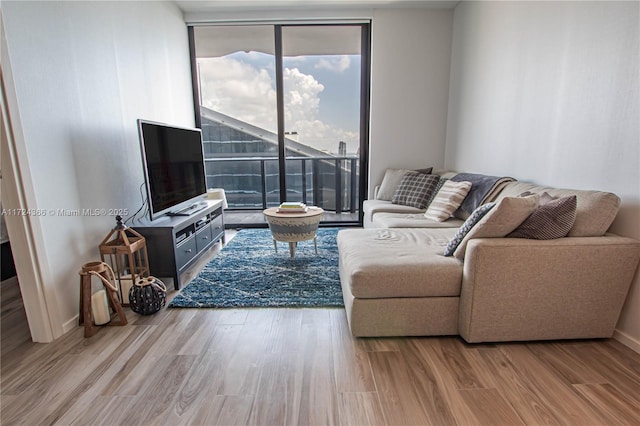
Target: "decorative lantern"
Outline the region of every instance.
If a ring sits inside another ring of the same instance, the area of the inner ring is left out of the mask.
[[[166,287],[162,281],[152,276],[145,278],[141,278],[136,281],[134,287],[131,288],[129,295],[130,304],[132,311],[142,315],[149,315],[157,312],[165,306],[166,298]]]
[[[103,262],[91,262],[84,265],[80,273],[81,278],[80,283],[80,302],[79,325],[84,325],[84,337],[91,337],[98,331],[100,326],[105,325],[126,325],[128,322],[118,299],[117,288],[114,282],[114,275],[109,266]],[[92,285],[91,278],[94,276],[99,278],[103,288],[95,292],[92,291]]]
[[[116,225],[106,237],[99,246],[101,260],[109,265],[113,269],[119,292],[120,299],[123,305],[129,306],[129,291],[136,281],[141,277],[145,277],[149,275],[149,265],[145,238],[139,233],[123,224],[121,216],[116,216]]]

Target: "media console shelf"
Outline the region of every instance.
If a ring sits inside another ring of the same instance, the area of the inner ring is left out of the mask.
[[[132,227],[146,238],[150,270],[151,275],[158,277],[171,277],[174,281],[174,286],[177,291],[181,287],[180,274],[190,266],[199,258],[214,244],[219,240],[224,244],[224,224],[221,200],[206,200],[207,206],[189,216],[165,216],[153,221],[144,219],[133,222]]]

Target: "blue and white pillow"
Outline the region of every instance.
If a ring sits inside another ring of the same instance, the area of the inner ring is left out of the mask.
[[[456,249],[473,227],[495,206],[496,202],[492,202],[480,206],[474,210],[458,230],[454,236],[448,243],[444,252],[444,256],[453,256]]]

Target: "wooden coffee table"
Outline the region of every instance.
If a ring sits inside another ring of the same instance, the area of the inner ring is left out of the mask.
[[[314,241],[315,252],[317,255],[317,230],[320,222],[323,216],[324,210],[318,207],[309,206],[306,213],[277,213],[278,208],[268,208],[263,211],[272,234],[274,246],[277,254],[277,241],[289,243],[290,258],[294,259],[297,242],[310,240]]]

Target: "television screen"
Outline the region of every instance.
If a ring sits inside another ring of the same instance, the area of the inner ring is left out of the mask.
[[[142,120],[138,120],[138,124],[147,189],[149,207],[151,220],[165,214],[180,214],[183,210],[198,202],[206,192],[206,185],[201,130],[194,128],[184,128]]]

